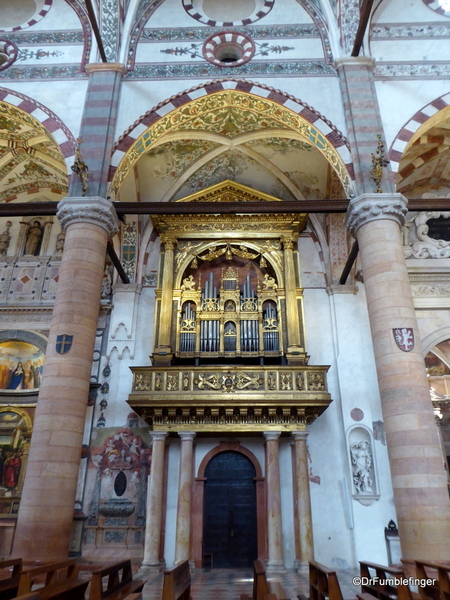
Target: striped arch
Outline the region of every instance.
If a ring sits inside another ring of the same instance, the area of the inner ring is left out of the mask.
[[[414,114],[414,116],[405,124],[397,135],[392,144],[389,151],[389,159],[391,163],[392,172],[397,173],[399,168],[399,164],[405,149],[411,139],[417,130],[429,119],[441,110],[450,105],[450,92],[430,102]]]
[[[65,159],[67,168],[69,175],[71,172],[70,167],[73,161],[76,145],[76,141],[72,133],[58,116],[45,106],[25,95],[15,91],[0,87],[0,100],[12,105],[31,115],[45,127],[58,145]]]
[[[153,125],[177,109],[188,103],[224,90],[233,90],[269,101],[291,111],[313,126],[314,130],[332,147],[338,156],[349,179],[354,179],[353,168],[349,146],[347,139],[331,122],[312,107],[293,96],[266,85],[240,79],[213,80],[214,81],[196,86],[178,94],[161,103],[143,115],[136,121],[119,137],[118,141],[114,144],[109,175],[109,181],[113,180],[119,164],[138,139]]]

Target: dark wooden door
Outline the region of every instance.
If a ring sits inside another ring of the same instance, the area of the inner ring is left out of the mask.
[[[257,557],[256,487],[254,482],[255,470],[250,460],[240,452],[227,451],[218,454],[207,464],[205,475],[203,549],[203,553],[212,553],[214,567],[228,568],[249,567]]]

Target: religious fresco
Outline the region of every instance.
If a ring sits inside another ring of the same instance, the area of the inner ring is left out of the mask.
[[[25,419],[19,414],[14,411],[0,412],[0,497],[10,496],[16,492],[19,484],[24,446],[24,440],[21,435],[23,431],[27,430]]]
[[[37,390],[40,386],[45,358],[45,353],[36,346],[26,342],[14,340],[0,341],[0,390],[6,390],[16,392]]]

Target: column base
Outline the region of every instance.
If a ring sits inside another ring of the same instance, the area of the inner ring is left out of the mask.
[[[309,360],[309,356],[302,348],[294,346],[289,346],[286,353],[286,359],[289,366],[306,366]]]
[[[160,573],[166,569],[166,563],[164,559],[159,561],[159,563],[155,564],[142,564],[139,569],[137,573],[138,576],[146,577],[154,575]]]
[[[169,366],[172,364],[173,354],[170,347],[162,346],[158,346],[160,347],[155,348],[154,352],[151,357],[152,363],[155,366]]]
[[[294,569],[297,573],[301,575],[308,576],[309,578],[309,563],[307,562],[302,562],[302,561],[298,559],[294,561]]]
[[[279,563],[275,562],[273,562],[270,564],[266,562],[265,567],[266,576],[267,575],[276,575],[280,573],[286,573],[287,571],[286,567],[285,567],[284,563],[280,562]]]

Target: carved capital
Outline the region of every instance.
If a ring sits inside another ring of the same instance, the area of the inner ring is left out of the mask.
[[[346,216],[345,223],[351,233],[355,238],[359,228],[366,223],[379,219],[386,219],[396,221],[401,227],[405,222],[405,217],[407,213],[407,199],[399,193],[390,194],[386,193],[373,193],[371,194],[364,194],[351,200],[348,207]]]
[[[119,222],[112,202],[100,197],[83,197],[79,198],[67,197],[58,203],[57,215],[64,233],[71,224],[76,223],[90,223],[101,227],[107,231],[110,237],[112,237],[119,232]]]
[[[156,442],[161,441],[159,442],[164,442],[167,436],[168,436],[168,432],[156,432],[152,431],[150,433],[152,440],[152,442]]]
[[[267,442],[268,441],[278,441],[279,437],[280,437],[281,433],[280,431],[264,431],[263,434]]]
[[[174,251],[175,245],[177,242],[176,238],[169,237],[165,235],[161,235],[160,237],[161,241],[165,246],[165,251]]]
[[[366,67],[370,70],[373,70],[375,66],[375,60],[372,58],[364,56],[359,56],[357,57],[344,57],[336,60],[333,66],[337,69],[349,67],[351,68],[358,67]]]
[[[302,441],[306,442],[309,432],[307,431],[294,431],[292,432],[291,433],[292,438],[293,436],[294,441]]]
[[[192,442],[195,436],[196,436],[196,432],[192,431],[181,431],[177,433],[181,439],[182,442],[188,441]]]
[[[288,237],[283,237],[282,236],[281,241],[285,250],[288,249],[293,250],[294,246],[294,242],[292,238]]]

